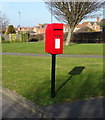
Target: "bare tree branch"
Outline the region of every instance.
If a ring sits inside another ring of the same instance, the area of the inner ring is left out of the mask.
[[[0,32],[1,34],[4,30],[5,31],[6,28],[9,23],[9,21],[5,14],[2,14],[1,10],[0,13]]]
[[[84,2],[78,2],[78,0],[73,0],[72,2],[68,2],[64,0],[61,1],[61,2],[58,0],[55,1],[57,2],[51,2],[51,0],[46,0],[46,3],[45,1],[46,6],[50,11],[55,18],[59,21],[64,22],[69,25],[71,29],[70,31],[73,32],[73,30],[76,26],[77,25],[84,19],[92,17],[97,14],[98,15],[100,15],[98,11],[103,7],[104,4],[105,6],[105,0],[102,1],[102,0],[99,2],[95,1],[97,2],[92,1],[94,2],[86,2],[89,0],[84,0]]]

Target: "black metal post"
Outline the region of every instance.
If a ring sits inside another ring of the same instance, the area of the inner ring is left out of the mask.
[[[52,54],[52,68],[51,81],[51,98],[54,98],[55,96],[55,70],[56,58],[56,54]]]

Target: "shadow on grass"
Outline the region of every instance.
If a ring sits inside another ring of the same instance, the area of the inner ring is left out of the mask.
[[[40,106],[49,105],[55,103],[71,101],[87,99],[88,98],[99,96],[100,96],[102,92],[103,95],[103,87],[102,89],[103,84],[102,77],[97,76],[96,73],[89,71],[91,72],[84,72],[81,76],[81,73],[87,68],[83,66],[77,66],[79,67],[75,67],[68,73],[69,75],[68,79],[67,76],[61,76],[59,80],[58,78],[56,81],[58,80],[58,83],[59,85],[56,90],[55,98],[53,99],[50,97],[51,93],[51,81],[49,76],[45,76],[45,80],[44,81],[32,84],[32,86],[27,89],[23,90],[25,91],[23,96],[28,99],[32,101],[34,103],[39,105]],[[63,82],[60,84],[61,79]]]
[[[71,78],[75,75],[80,75],[78,74],[82,73],[82,71],[86,68],[83,66],[77,66],[79,67],[74,67],[68,74],[70,75],[68,79],[56,90],[55,95],[56,96],[58,92],[62,89],[62,87],[66,85],[69,80],[71,80]]]
[[[73,43],[69,44],[69,46],[73,46],[81,44],[79,43]]]

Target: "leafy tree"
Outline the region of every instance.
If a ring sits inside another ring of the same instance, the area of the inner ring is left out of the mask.
[[[13,25],[9,25],[7,29],[7,34],[11,34],[16,33],[15,29]]]
[[[0,11],[0,33],[4,33],[6,29],[7,25],[8,27],[9,21],[5,14],[1,14],[3,13]]]
[[[72,35],[73,32],[75,27],[84,19],[86,19],[94,16],[93,15],[96,17],[97,14],[97,16],[101,13],[97,11],[100,10],[98,9],[102,8],[103,4],[104,6],[105,0],[100,0],[100,2],[98,1],[99,2],[94,1],[96,2],[87,2],[87,0],[83,0],[83,2],[78,2],[78,0],[74,0],[71,2],[67,2],[66,0],[62,0],[62,2],[61,2],[58,0],[51,2],[51,0],[46,0],[45,4],[46,4],[47,7],[50,11],[53,16],[59,21],[64,22],[70,26],[70,27],[66,41],[65,45],[68,45],[71,39]]]

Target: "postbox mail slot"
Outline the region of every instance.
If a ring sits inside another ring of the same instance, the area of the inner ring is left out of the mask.
[[[59,30],[63,31],[63,29],[53,29],[55,30]]]

